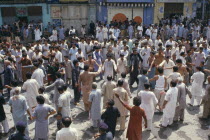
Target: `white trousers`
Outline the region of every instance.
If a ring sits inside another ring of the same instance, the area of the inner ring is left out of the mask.
[[[202,97],[200,96],[195,96],[193,95],[191,99],[191,103],[190,101],[191,105],[194,105],[194,101],[196,98],[197,104],[198,105],[200,105]]]
[[[173,122],[173,118],[169,118],[163,117],[162,122],[162,126],[167,127],[167,126],[172,124]]]
[[[0,123],[0,132],[2,132],[2,126],[4,130],[4,133],[8,133],[9,129],[9,127],[7,119],[6,119],[1,122]]]
[[[152,130],[152,119],[148,120],[147,121],[147,128],[148,130]]]

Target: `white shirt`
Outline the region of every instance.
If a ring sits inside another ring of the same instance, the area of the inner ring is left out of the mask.
[[[38,90],[40,86],[38,82],[34,79],[27,79],[29,80],[25,81],[22,87],[23,90],[27,90],[26,91],[24,95],[26,97],[29,107],[33,107],[37,105],[36,97],[39,95]]]
[[[169,78],[174,81],[178,80],[179,77],[182,77],[180,73],[178,72],[174,72],[170,74],[168,78]]]
[[[158,101],[154,93],[150,91],[141,91],[140,90],[139,95],[141,98],[142,103],[141,103],[140,107],[144,109],[145,110],[145,114],[146,114],[148,120],[152,120],[153,116],[154,116],[155,106],[158,102]]]
[[[38,54],[34,53],[32,57],[32,59],[36,59],[36,60],[40,58],[42,58],[42,53],[40,51]]]
[[[56,136],[56,140],[79,140],[78,135],[78,133],[76,129],[72,128],[63,128],[57,132]]]
[[[203,83],[205,79],[204,74],[203,72],[199,71],[197,72],[195,72],[191,77],[192,81],[193,79],[191,90],[192,95],[195,96],[203,96]]]
[[[165,96],[165,101],[166,99],[167,103],[164,109],[163,110],[163,117],[169,118],[173,118],[175,114],[176,105],[177,101],[178,91],[177,87],[170,87]]]
[[[144,32],[143,31],[143,27],[142,26],[138,26],[137,29],[139,32],[140,33]]]
[[[85,43],[79,42],[79,47],[81,50],[84,56],[86,56],[86,43],[84,42]]]
[[[119,72],[119,74],[120,74],[124,72],[126,72],[127,66],[127,59],[122,60],[120,57],[117,61],[117,68]]]
[[[69,51],[69,52],[71,59],[72,63],[76,58],[77,60],[76,56],[76,52],[78,51],[78,48],[74,47],[76,48],[71,48]]]
[[[85,58],[83,52],[80,53],[76,52],[75,56],[76,54],[76,58],[80,57]]]
[[[71,113],[70,112],[70,106],[71,96],[69,92],[64,92],[66,93],[61,94],[58,100],[58,107],[62,107],[61,113],[62,115],[62,117],[70,117]]]
[[[39,68],[37,68],[33,73],[31,79],[35,79],[41,87],[42,86],[44,85],[43,79],[45,76],[43,70]]]
[[[74,29],[70,29],[69,31],[69,35],[74,34],[75,34],[76,30]]]
[[[168,63],[165,59],[159,66],[163,66],[164,68],[164,75],[167,76],[169,76],[172,72],[173,74],[173,66],[175,66],[174,62],[173,61],[169,59]],[[168,69],[169,68],[171,69]]]
[[[59,63],[62,62],[62,53],[59,51],[57,51],[55,55],[55,59],[57,59]]]

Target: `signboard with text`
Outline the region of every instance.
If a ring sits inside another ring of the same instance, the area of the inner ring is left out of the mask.
[[[27,7],[17,7],[16,10],[16,15],[19,17],[24,17],[28,15],[27,12],[28,14],[27,10]]]
[[[55,27],[57,27],[61,25],[62,25],[62,23],[61,19],[52,19],[52,22]]]

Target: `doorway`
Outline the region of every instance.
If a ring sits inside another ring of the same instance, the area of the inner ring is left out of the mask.
[[[165,3],[164,8],[164,15],[165,19],[167,17],[172,17],[176,15],[183,15],[184,7],[184,3]]]
[[[19,21],[20,21],[19,23],[20,29],[23,25],[27,25],[28,23],[28,17],[26,16],[22,17],[18,17]],[[26,24],[23,24],[24,23]]]

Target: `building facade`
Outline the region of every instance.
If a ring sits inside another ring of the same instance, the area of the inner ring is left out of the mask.
[[[1,2],[0,0],[0,25],[5,24],[3,23],[10,24],[20,20],[26,22],[32,21],[38,22],[40,21],[45,25],[49,22],[51,21],[50,13],[50,9],[48,5],[45,2],[45,0],[11,0],[7,1],[2,0]]]
[[[95,9],[95,5],[88,2],[90,1],[86,0],[59,0],[59,2],[51,2],[49,5],[51,13],[51,19],[53,24],[59,26],[57,25],[62,25],[66,28],[70,28],[72,26],[78,31],[80,32],[81,26],[81,25],[85,25],[87,26],[92,19],[95,23],[95,16],[96,12]],[[91,13],[93,14],[90,14]]]
[[[196,15],[196,10],[195,6],[196,0],[155,0],[154,20],[154,23],[158,23],[161,18],[171,17],[175,15],[183,15],[185,17],[190,17],[188,18],[195,17]]]
[[[128,20],[132,20],[132,19],[138,22],[138,23],[142,23],[144,25],[148,25],[153,23],[153,19],[154,7],[154,0],[99,0],[97,6],[97,20],[101,21],[104,23],[109,23],[114,20],[122,21],[128,18]]]

